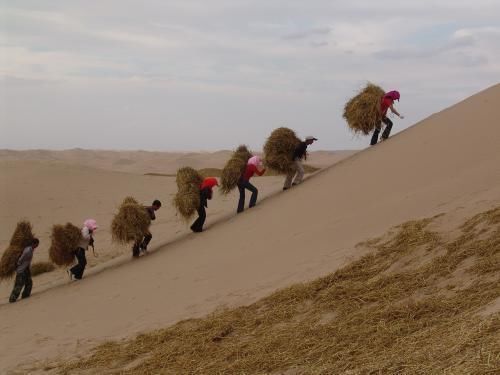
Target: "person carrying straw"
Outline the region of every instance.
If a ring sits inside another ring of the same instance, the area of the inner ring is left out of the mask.
[[[319,140],[312,136],[307,136],[304,141],[299,143],[295,149],[293,155],[293,161],[295,165],[295,169],[294,169],[287,174],[284,185],[283,190],[286,190],[293,186],[300,184],[303,180],[304,172],[302,161],[307,159],[307,147],[313,143],[313,142]]]
[[[381,100],[381,108],[382,118],[381,122],[386,125],[381,137],[381,141],[385,140],[389,137],[393,124],[391,120],[387,117],[387,113],[389,109],[396,115],[401,119],[405,118],[395,109],[393,105],[395,100],[399,101],[400,97],[400,93],[394,90],[386,93]],[[375,129],[371,139],[370,145],[374,145],[378,143],[379,134],[381,130],[381,123]]]

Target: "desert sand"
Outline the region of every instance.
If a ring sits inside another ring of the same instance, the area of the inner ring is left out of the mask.
[[[161,211],[153,229],[155,244],[171,240],[164,246],[156,247],[151,254],[136,261],[116,258],[113,267],[96,266],[82,282],[64,282],[15,305],[0,305],[1,371],[19,368],[34,361],[82,353],[94,344],[165,326],[185,318],[202,316],[218,307],[247,304],[279,288],[329,273],[364,254],[355,244],[384,232],[392,226],[407,220],[447,213],[448,222],[441,224],[451,226],[462,218],[498,205],[500,201],[500,129],[497,125],[499,116],[500,85],[496,85],[456,105],[434,115],[378,145],[355,154],[316,174],[294,189],[262,200],[257,207],[236,217],[229,214],[236,198],[209,206],[209,230],[199,235],[189,234],[175,218]],[[20,217],[29,213],[38,234],[43,238],[48,220],[77,222],[90,212],[101,222],[109,222],[109,218],[124,193],[146,200],[160,191],[165,197],[173,192],[171,180],[164,178],[70,166],[52,161],[49,166],[28,161],[2,161],[2,173],[8,173],[11,188],[4,182],[2,203],[2,223],[12,227],[19,217],[5,217],[5,212],[16,212]],[[255,180],[266,195],[279,191],[281,178],[268,178]],[[103,244],[109,236],[106,228],[101,228],[96,240]],[[70,179],[51,180],[50,176],[53,170],[56,176],[74,176]],[[35,291],[43,284],[42,277],[35,279]],[[9,231],[1,234],[2,245],[8,240]],[[29,197],[32,187],[42,195]],[[171,234],[162,237],[168,227]],[[76,199],[78,208],[72,208]]]
[[[0,208],[0,249],[6,248],[16,222],[23,218],[31,222],[41,242],[33,261],[48,261],[48,250],[52,225],[71,222],[79,226],[87,218],[95,218],[101,228],[95,233],[97,258],[89,253],[87,272],[99,265],[96,271],[128,259],[131,253],[130,247],[112,244],[111,240],[110,225],[112,218],[124,197],[131,195],[145,204],[151,204],[152,200],[159,199],[163,202],[163,207],[157,214],[158,219],[152,225],[154,240],[150,245],[153,250],[189,233],[189,225],[177,217],[171,202],[177,190],[174,176],[178,167],[185,165],[194,165],[198,168],[222,168],[230,153],[226,151],[211,153],[153,153],[143,152],[79,150],[57,151],[36,150],[32,151],[18,151],[2,150],[0,154],[0,173],[2,177]],[[211,203],[206,225],[234,215],[238,198],[236,190],[227,196],[218,194]],[[319,167],[334,163],[354,153],[350,151],[329,152],[320,151],[311,153],[309,164]],[[67,274],[62,270],[38,276],[36,282],[35,293],[67,281]],[[260,199],[281,190],[283,177],[263,177],[254,181],[260,190]],[[0,304],[6,303],[12,284],[5,282],[0,284]],[[122,172],[112,170],[117,160]],[[168,176],[151,176],[146,173],[161,173]],[[127,167],[118,162],[125,159],[129,160]],[[113,259],[110,264],[104,264]]]

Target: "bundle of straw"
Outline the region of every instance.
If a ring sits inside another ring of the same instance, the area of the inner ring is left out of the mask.
[[[253,155],[248,149],[246,145],[241,145],[236,149],[235,154],[236,154],[243,159],[245,159],[248,161]]]
[[[282,127],[273,131],[267,140],[264,146],[264,164],[269,168],[280,174],[287,174],[296,169],[293,160],[293,154],[296,148],[299,144],[300,140],[296,135],[294,131],[288,128]]]
[[[0,280],[9,278],[13,276],[17,266],[17,262],[25,247],[30,246],[34,238],[32,231],[32,226],[30,222],[26,221],[21,221],[17,223],[16,228],[11,238],[9,245],[3,254],[0,260]]]
[[[66,266],[72,264],[74,260],[75,253],[82,238],[81,229],[70,223],[66,223],[65,225],[58,224],[53,226],[51,237],[51,245],[49,249],[49,257],[52,262],[59,266]]]
[[[238,181],[245,170],[248,160],[253,156],[245,145],[240,145],[237,149],[232,155],[224,167],[221,174],[221,185],[220,189],[223,194],[227,194],[237,186]]]
[[[381,110],[381,100],[384,94],[384,90],[380,87],[369,82],[357,95],[352,98],[345,104],[343,116],[347,122],[349,127],[353,132],[358,133],[368,134],[380,125],[382,117]]]
[[[148,232],[151,223],[151,219],[145,208],[141,205],[132,197],[126,197],[120,206],[118,212],[113,218],[111,226],[112,240],[124,244],[142,240],[143,236]]]
[[[174,198],[173,203],[178,213],[187,221],[193,216],[200,204],[200,186],[203,181],[202,176],[194,169],[190,167],[184,167],[177,170],[176,180],[178,191]]]

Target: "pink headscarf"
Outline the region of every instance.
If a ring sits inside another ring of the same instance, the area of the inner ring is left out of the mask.
[[[253,156],[248,160],[248,164],[251,165],[253,165],[257,167],[261,165],[262,163],[262,161],[260,157],[258,156]]]
[[[390,98],[394,101],[394,100],[398,100],[399,102],[400,97],[400,93],[398,91],[392,90],[394,91],[387,92],[385,95],[385,97],[389,97]]]
[[[96,220],[92,219],[88,219],[84,221],[84,226],[88,228],[89,230],[94,231],[98,228],[97,223],[96,225]]]

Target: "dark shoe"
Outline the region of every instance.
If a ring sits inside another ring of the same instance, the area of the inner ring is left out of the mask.
[[[290,188],[284,187],[283,186],[283,191],[288,190]]]
[[[9,303],[14,303],[18,301],[15,299],[9,298]]]
[[[192,227],[192,231],[195,233],[200,233],[204,230],[202,229],[196,229],[198,228],[194,229]]]

